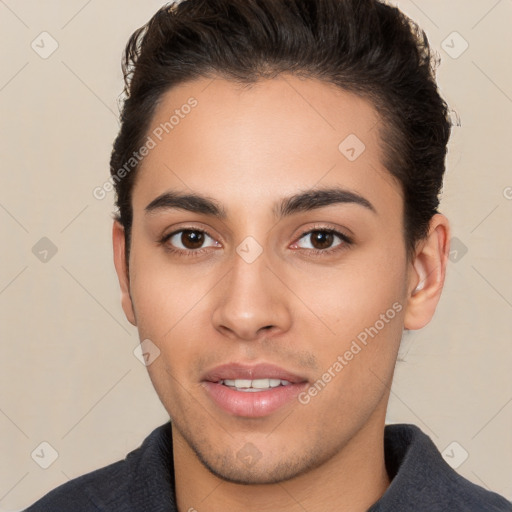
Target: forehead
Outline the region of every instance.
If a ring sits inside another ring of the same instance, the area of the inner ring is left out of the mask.
[[[281,75],[276,78],[245,86],[219,78],[205,78],[181,84],[163,95],[155,111],[148,134],[154,146],[144,159],[138,173],[134,194],[134,211],[138,203],[141,208],[168,188],[183,190],[187,188],[232,203],[253,204],[271,196],[290,195],[301,189],[332,185],[373,196],[373,202],[379,203],[378,196],[393,195],[394,202],[400,187],[382,165],[379,131],[383,124],[372,104],[364,99],[330,84],[317,80]]]

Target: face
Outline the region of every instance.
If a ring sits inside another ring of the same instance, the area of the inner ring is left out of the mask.
[[[156,358],[148,366],[150,378],[173,423],[173,434],[211,473],[233,482],[262,483],[282,481],[324,464],[368,431],[382,431],[392,376],[403,328],[413,269],[407,259],[403,231],[403,199],[399,185],[382,166],[379,133],[381,122],[369,102],[320,81],[283,76],[244,88],[222,79],[199,79],[169,91],[158,106],[148,136],[153,140],[139,170],[133,191],[133,224],[125,311]]]

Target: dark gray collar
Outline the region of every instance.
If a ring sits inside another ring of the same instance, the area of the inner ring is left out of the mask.
[[[368,512],[473,512],[512,512],[512,504],[503,498],[476,485],[463,478],[446,463],[430,438],[414,425],[397,424],[385,426],[384,439],[386,467],[392,481],[382,498],[371,507]],[[129,454],[124,460],[80,478],[81,488],[101,512],[177,512],[175,501],[171,422],[157,428],[146,438],[141,446]]]

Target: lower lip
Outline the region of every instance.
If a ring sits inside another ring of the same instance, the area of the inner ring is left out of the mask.
[[[251,392],[238,391],[222,384],[207,381],[203,383],[205,390],[215,404],[225,411],[236,416],[252,418],[264,417],[274,412],[297,398],[298,394],[307,387],[307,382],[292,384],[285,386],[278,386],[265,391]]]

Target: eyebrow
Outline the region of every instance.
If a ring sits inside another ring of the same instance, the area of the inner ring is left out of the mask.
[[[322,189],[312,189],[301,192],[284,199],[279,203],[274,206],[273,210],[275,215],[281,218],[287,216],[297,213],[316,209],[336,204],[355,204],[363,207],[375,213],[377,213],[375,208],[369,200],[354,192],[341,188],[324,188]]]
[[[363,207],[374,213],[378,212],[369,200],[354,192],[341,188],[332,188],[312,189],[300,192],[275,203],[272,210],[275,216],[279,218],[287,217],[299,212],[304,212],[336,204],[355,204]],[[211,216],[221,219],[227,219],[227,213],[223,206],[214,199],[194,193],[182,193],[175,191],[167,191],[156,198],[145,207],[146,214],[150,214],[171,209],[178,209]]]

